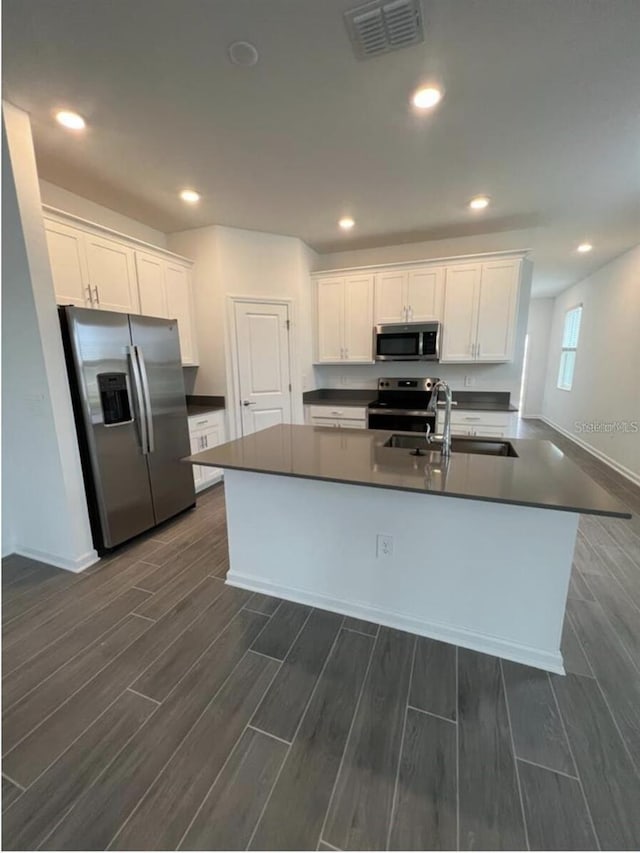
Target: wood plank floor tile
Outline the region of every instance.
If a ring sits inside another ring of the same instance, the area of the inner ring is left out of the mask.
[[[127,587],[135,586],[148,570],[143,564],[135,562],[120,573],[88,577],[74,586],[72,590],[67,590],[67,597],[59,602],[54,612],[43,614],[42,620],[35,626],[31,618],[10,633],[3,642],[3,673],[7,674],[42,652],[47,646],[66,635],[78,624],[99,611],[108,603],[119,596]]]
[[[457,765],[456,724],[410,708],[407,712],[406,726],[400,764],[393,822],[390,837],[389,850],[451,850],[457,848]]]
[[[639,570],[638,566],[629,556],[624,549],[616,545],[611,545],[599,549],[611,574],[613,574],[625,593],[638,609],[640,606],[640,583],[638,579],[638,574]]]
[[[25,793],[3,816],[3,845],[5,849],[35,849],[42,843],[87,787],[94,782],[125,745],[129,739],[157,707],[154,703],[126,690],[84,733]]]
[[[343,628],[356,631],[375,637],[378,633],[379,625],[369,621],[352,617],[345,617]]]
[[[32,589],[24,590],[20,596],[14,597],[11,601],[11,596],[5,601],[3,595],[2,618],[2,630],[3,638],[9,638],[16,625],[17,619],[20,623],[38,607],[45,614],[47,610],[46,601],[54,603],[59,596],[80,580],[78,575],[48,565],[39,571],[41,581]]]
[[[277,662],[249,652],[243,658],[215,697],[207,707],[169,762],[153,783],[133,814],[111,844],[109,849],[130,850],[154,850],[163,847],[176,848],[270,684],[279,666]],[[202,762],[202,756],[205,752],[208,760]]]
[[[180,846],[180,850],[245,850],[287,753],[287,745],[258,731],[246,729],[212,789],[206,797]]]
[[[273,615],[276,610],[282,602],[282,599],[258,593],[254,593],[246,603],[246,607],[269,616]]]
[[[571,775],[575,775],[575,769],[547,672],[504,660],[502,662],[511,725],[516,757]]]
[[[592,574],[607,575],[608,571],[601,555],[592,546],[584,534],[579,531],[576,540],[573,563],[581,573],[587,575]]]
[[[455,721],[457,700],[456,687],[456,646],[423,637],[418,637],[414,662],[409,700],[411,706]]]
[[[638,808],[639,777],[614,722],[596,681],[582,676],[568,675],[551,677],[574,757],[601,848],[605,850],[634,850],[640,848],[640,812]]]
[[[2,812],[16,801],[23,792],[23,789],[19,787],[14,783],[5,777],[3,775],[2,780]]]
[[[202,582],[209,575],[202,565],[196,564],[188,567],[175,576],[156,593],[149,596],[137,607],[135,613],[156,620],[162,617],[169,611],[186,595]],[[144,584],[144,579],[140,582]]]
[[[243,590],[221,586],[221,594],[145,671],[132,685],[133,689],[159,702],[163,701],[188,670],[206,649],[222,632],[236,615],[248,598],[249,594]],[[208,582],[214,585],[220,583],[215,579],[209,577]]]
[[[575,599],[593,601],[594,597],[592,592],[577,568],[574,566],[571,576],[569,585],[568,596]]]
[[[197,589],[176,606],[173,611],[155,623],[140,617],[135,617],[144,627],[144,632],[129,647],[53,713],[47,720],[19,744],[5,759],[8,774],[13,777],[9,767],[16,767],[20,775],[14,778],[19,782],[24,778],[29,783],[71,743],[91,722],[103,708],[109,705],[120,692],[131,684],[218,596],[220,587],[208,577]]]
[[[640,770],[640,673],[622,644],[599,604],[579,601],[570,601],[568,607],[571,618],[599,684],[612,710],[613,715],[637,766]]]
[[[126,616],[130,614],[140,603],[149,597],[148,593],[132,588],[110,602],[102,609],[78,625],[59,640],[47,647],[27,664],[3,678],[2,687],[3,713],[24,696],[54,674],[59,668],[72,662],[76,655],[85,654],[91,649]]]
[[[569,616],[566,612],[561,643],[561,648],[565,670],[568,673],[593,677],[593,673],[591,667],[579,642]]]
[[[178,686],[134,737],[96,782],[85,791],[70,814],[60,824],[48,839],[46,847],[53,850],[66,849],[104,850],[124,824],[157,776],[183,741],[202,713],[231,674],[266,621],[266,617],[243,609],[238,616],[184,677]]]
[[[530,850],[599,850],[598,844],[593,831],[585,800],[578,780],[518,760],[518,771],[522,788],[523,803]]]
[[[461,849],[516,850],[524,849],[526,845],[523,820],[499,662],[496,658],[460,648],[458,654],[459,679],[458,716],[459,738],[459,825]]]
[[[94,645],[84,654],[77,656],[57,672],[55,676],[47,680],[3,714],[3,750],[7,753],[82,687],[90,681],[150,626],[134,614],[126,617],[104,636],[100,643]]]
[[[292,740],[315,684],[335,640],[342,623],[342,616],[325,611],[314,610],[294,643],[268,692],[252,720],[252,725],[264,731],[288,741]]]
[[[605,612],[617,635],[626,649],[633,661],[640,663],[640,611],[624,592],[615,579],[599,576],[590,576],[589,585],[595,596]],[[640,585],[640,568],[638,574],[638,582]]]
[[[250,845],[251,850],[313,850],[318,844],[323,823],[367,669],[374,639],[353,631],[341,631],[324,671],[321,676]]]
[[[283,602],[271,618],[266,628],[253,645],[252,650],[257,652],[283,661],[312,610],[307,606],[287,601]]]
[[[385,850],[390,822],[403,727],[407,702],[415,639],[413,635],[382,626],[376,640],[371,663],[336,786],[323,835],[325,841],[343,849]]]
[[[25,573],[27,574],[35,569],[40,565],[47,565],[18,554],[13,553],[1,558],[1,582],[3,591],[16,580],[19,580]]]

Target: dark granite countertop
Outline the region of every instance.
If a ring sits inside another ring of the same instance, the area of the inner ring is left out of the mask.
[[[378,397],[376,389],[317,389],[313,391],[308,391],[303,393],[303,405],[332,405],[355,406],[366,406]]]
[[[375,389],[332,389],[325,388],[304,392],[303,405],[325,405],[366,406],[377,398],[378,394]],[[456,410],[479,411],[517,412],[518,408],[511,404],[509,392],[483,392],[453,391],[453,399],[456,404]],[[444,408],[444,401],[439,405]]]
[[[206,415],[208,413],[225,409],[225,400],[224,396],[208,395],[186,395],[186,404],[188,416]]]
[[[444,464],[439,452],[433,451],[421,457],[411,456],[408,450],[383,447],[391,432],[376,430],[357,430],[281,424],[188,457],[185,461],[201,465],[391,489],[597,515],[631,517],[624,506],[612,495],[600,486],[551,442],[526,439],[509,439],[517,454],[517,458],[455,453]]]

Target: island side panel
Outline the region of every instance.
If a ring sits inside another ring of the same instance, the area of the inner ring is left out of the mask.
[[[231,470],[224,473],[231,563],[226,583],[388,625],[559,673],[564,672],[559,648],[579,516],[573,513],[288,477]],[[393,555],[385,559],[376,557],[377,534],[393,536]]]

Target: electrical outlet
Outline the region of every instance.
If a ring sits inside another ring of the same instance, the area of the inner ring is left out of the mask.
[[[474,385],[474,377],[470,375],[465,375],[464,380],[464,385],[466,386],[470,386]]]
[[[349,377],[346,375],[342,375],[341,378],[341,384],[344,386],[348,386],[349,384]]]
[[[376,555],[378,559],[387,559],[393,557],[393,538],[391,535],[383,534],[378,534],[376,544]]]

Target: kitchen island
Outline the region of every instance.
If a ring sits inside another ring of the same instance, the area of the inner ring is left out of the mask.
[[[417,457],[408,447],[390,446],[391,433],[377,430],[353,430],[282,424],[189,457],[187,462],[224,468],[230,555],[228,584],[368,620],[563,674],[560,644],[579,513],[629,517],[624,507],[549,441],[511,439],[501,450],[513,455],[490,455],[462,452],[479,444],[458,439],[448,460],[430,449]]]

